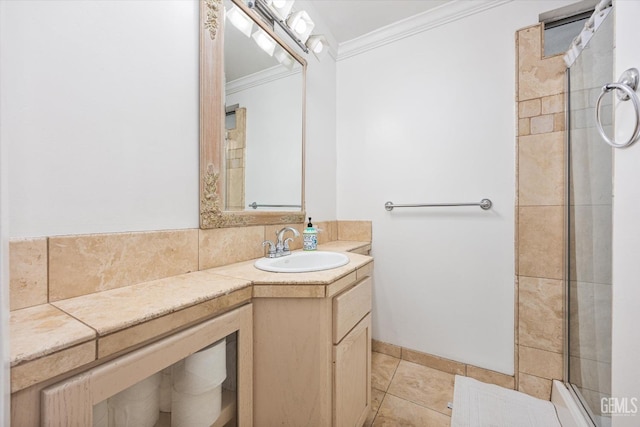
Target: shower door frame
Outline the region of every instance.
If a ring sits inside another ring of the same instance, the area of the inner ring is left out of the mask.
[[[565,204],[564,227],[564,235],[566,240],[565,249],[564,269],[565,273],[564,284],[565,293],[563,306],[565,315],[563,325],[564,329],[563,352],[564,357],[563,364],[563,382],[583,416],[585,422],[589,423],[591,427],[597,427],[594,421],[595,415],[591,412],[589,407],[580,393],[570,382],[569,370],[570,358],[569,348],[570,344],[570,327],[569,322],[570,306],[569,299],[570,287],[571,247],[570,230],[571,188],[570,184],[571,180],[571,126],[570,93],[571,86],[570,69],[572,67],[567,67],[565,74],[565,97],[564,101],[565,113],[565,151],[566,155],[565,168]]]
[[[565,148],[565,200],[564,235],[566,240],[564,266],[565,275],[564,282],[565,291],[564,302],[564,320],[563,324],[564,330],[563,355],[564,353],[563,368],[564,384],[577,405],[585,420],[590,426],[597,427],[601,425],[595,421],[598,417],[593,413],[591,408],[582,394],[578,386],[570,383],[570,313],[571,305],[570,301],[571,283],[571,252],[576,243],[571,243],[571,202],[572,190],[571,186],[572,164],[571,139],[572,133],[571,106],[571,68],[576,64],[577,60],[572,65],[567,67],[565,74]],[[613,9],[605,19],[613,19],[615,24],[615,16]],[[612,62],[612,79],[614,66]],[[579,58],[584,52],[580,52]],[[613,187],[611,191],[613,197]],[[577,284],[577,276],[575,279]]]

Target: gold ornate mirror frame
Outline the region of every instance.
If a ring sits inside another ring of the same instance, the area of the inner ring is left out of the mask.
[[[222,203],[224,199],[224,186],[221,180],[224,165],[223,150],[225,134],[224,116],[225,116],[223,79],[224,69],[224,9],[221,0],[201,0],[200,5],[200,172],[200,228],[204,229],[258,225],[303,223],[305,218],[305,200],[304,196],[305,170],[304,162],[305,150],[305,125],[306,61],[286,44],[269,26],[260,19],[240,0],[232,0],[235,4],[254,20],[256,24],[266,32],[302,65],[303,81],[302,122],[302,180],[301,211],[268,211],[260,212],[238,211],[224,211]]]

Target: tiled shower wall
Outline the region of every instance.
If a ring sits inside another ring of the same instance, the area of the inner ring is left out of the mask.
[[[227,128],[226,135],[226,177],[225,181],[226,189],[225,193],[226,201],[226,210],[237,211],[241,211],[245,209],[245,176],[246,154],[246,108],[237,108],[234,113],[235,121],[235,128]]]
[[[517,31],[517,95],[518,115],[516,225],[516,363],[517,389],[539,398],[550,399],[551,379],[563,379],[565,245],[564,229],[565,219],[565,66],[562,56],[543,57],[543,26],[537,25]]]

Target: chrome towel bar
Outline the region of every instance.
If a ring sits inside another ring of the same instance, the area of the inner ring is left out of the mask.
[[[256,209],[259,207],[282,207],[297,208],[301,208],[301,205],[296,205],[276,204],[257,204],[257,201],[252,203],[247,206],[250,207],[254,209]]]
[[[481,209],[486,210],[490,209],[492,206],[491,200],[487,199],[483,199],[478,203],[449,203],[427,204],[395,204],[390,201],[386,202],[384,206],[387,211],[391,211],[395,208],[414,207],[447,207],[470,206],[479,206]]]

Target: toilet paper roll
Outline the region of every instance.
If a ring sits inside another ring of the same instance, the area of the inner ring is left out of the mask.
[[[93,427],[108,427],[108,404],[107,399],[93,406]]]
[[[184,359],[184,363],[175,363],[173,370],[173,387],[179,392],[183,393],[198,394],[213,389],[222,383],[226,377],[226,341],[223,339],[198,352],[191,355]]]
[[[216,421],[220,414],[221,410],[221,405],[222,387],[220,385],[215,388],[204,393],[196,394],[180,393],[173,388],[172,397],[171,427],[208,427]]]
[[[109,427],[154,427],[159,418],[159,387],[161,380],[161,373],[158,373],[146,379],[137,383],[108,399],[108,423]]]
[[[171,412],[171,404],[172,382],[172,368],[168,367],[162,371],[160,387],[160,399],[159,408],[161,412]]]

